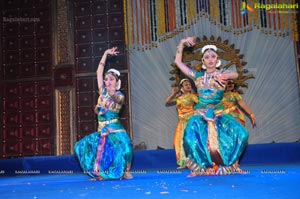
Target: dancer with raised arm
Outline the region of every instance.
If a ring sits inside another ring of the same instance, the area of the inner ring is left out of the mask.
[[[128,179],[132,178],[130,170],[133,153],[132,143],[128,134],[120,122],[118,113],[121,109],[124,102],[124,94],[119,90],[121,86],[120,73],[117,69],[109,69],[105,74],[103,79],[104,66],[108,55],[118,55],[117,46],[106,50],[101,59],[97,71],[97,79],[99,91],[98,103],[95,111],[98,115],[98,131],[86,136],[76,143],[74,149],[83,170],[86,173],[94,179],[100,180],[121,179]]]
[[[199,102],[195,107],[195,113],[189,120],[184,132],[183,143],[186,154],[188,158],[187,162],[187,166],[191,171],[190,177],[200,175],[222,175],[234,173],[243,173],[237,163],[247,144],[248,138],[248,131],[237,121],[229,115],[224,113],[224,107],[222,103],[222,99],[225,91],[225,84],[228,79],[236,79],[239,75],[235,72],[217,70],[221,63],[217,53],[217,47],[214,45],[207,45],[203,47],[201,51],[202,55],[202,61],[205,72],[197,71],[190,68],[182,61],[182,52],[185,45],[190,47],[195,46],[194,37],[189,37],[181,40],[177,48],[175,63],[177,66],[185,75],[194,80],[198,95]]]

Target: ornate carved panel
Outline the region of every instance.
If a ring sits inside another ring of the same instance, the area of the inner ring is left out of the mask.
[[[30,126],[23,126],[21,130],[21,138],[27,139],[31,139],[31,140],[35,138],[37,136],[37,132],[35,126],[34,126],[28,125]]]
[[[93,41],[96,42],[101,42],[103,43],[108,40],[108,33],[106,28],[95,28],[97,29],[93,29],[92,32]]]
[[[49,22],[38,22],[36,23],[35,24],[35,33],[38,34],[43,34],[51,32],[51,28],[49,24]]]
[[[4,38],[4,44],[3,48],[7,50],[13,50],[18,48],[18,44],[19,38],[17,37],[6,37],[8,38]]]
[[[56,69],[54,72],[54,85],[55,87],[72,86],[73,84],[73,70],[69,65],[68,67],[60,68]]]
[[[50,75],[52,70],[51,69],[51,63],[47,62],[39,62],[35,64],[36,70],[37,77],[38,76],[46,76]]]
[[[14,79],[18,77],[19,75],[19,67],[17,63],[15,64],[8,64],[3,66],[3,75],[4,79]]]
[[[78,58],[77,60],[76,58],[75,70],[79,73],[85,73],[93,70],[91,68],[92,64],[92,60],[89,58]]]
[[[79,58],[90,57],[92,52],[92,48],[90,44],[79,44],[81,45],[76,45],[75,49],[76,48],[75,52],[76,50],[75,56]]]
[[[77,34],[76,39],[76,43],[79,44],[88,43],[92,41],[91,32],[83,31],[78,31]]]
[[[18,26],[17,26],[13,23],[9,23],[11,24],[4,24],[3,27],[4,35],[11,36],[16,36],[20,33],[19,32]]]
[[[75,18],[75,28],[78,30],[84,30],[89,29],[91,25],[91,21],[90,16],[83,16],[85,17],[81,17]]]
[[[108,20],[110,23],[109,22],[109,27],[122,27],[123,21],[123,15],[122,15],[119,13],[113,13],[108,15]]]
[[[108,6],[107,4],[108,8],[108,13],[114,13],[116,12],[123,13],[123,6],[122,1],[118,0],[112,0],[108,1]]]
[[[20,58],[20,63],[28,63],[28,62],[32,63],[34,59],[35,55],[34,49],[22,49],[21,52],[20,56],[21,60]]]
[[[36,74],[35,68],[35,64],[33,63],[25,63],[24,64],[23,63],[21,67],[19,64],[20,71],[19,69],[20,74],[19,72],[20,79],[21,78],[31,77]]]
[[[56,98],[56,102],[57,122],[56,129],[57,127],[56,142],[56,153],[61,155],[65,154],[69,154],[73,151],[72,149],[72,145],[74,141],[74,139],[72,135],[74,130],[73,125],[73,106],[74,106],[72,98],[72,93],[73,93],[72,89],[62,89],[60,90],[56,90],[55,96]],[[50,133],[48,129],[44,128],[42,132],[45,134]]]
[[[109,39],[112,41],[116,41],[114,40],[120,41],[124,41],[124,27],[112,27],[108,29],[108,31]]]
[[[106,15],[102,13],[101,15],[97,15],[92,18],[92,26],[95,28],[107,27],[108,25],[108,21]]]
[[[95,15],[102,14],[108,11],[106,11],[106,6],[107,6],[105,1],[95,1],[94,3],[93,1],[91,5],[92,9],[92,14]]]
[[[18,64],[19,62],[19,51],[15,50],[11,51],[2,52],[4,53],[4,58],[3,63],[6,64]]]
[[[52,87],[51,80],[44,80],[40,81],[31,81],[11,83],[5,83],[3,87],[3,95],[2,99],[3,103],[2,140],[2,148],[1,152],[2,158],[22,156],[33,155],[47,155],[54,154],[53,148],[39,150],[40,140],[44,139],[44,142],[53,143],[54,136],[53,135],[53,124],[52,111],[53,107],[52,92]]]
[[[6,140],[10,140],[8,139],[15,140],[19,140],[21,138],[20,129],[17,127],[9,127],[5,129],[4,128],[3,135],[3,139]]]

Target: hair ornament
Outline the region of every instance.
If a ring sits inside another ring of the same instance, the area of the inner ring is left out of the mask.
[[[208,50],[209,49],[211,49],[215,51],[216,52],[217,51],[217,47],[214,45],[205,45],[202,49],[201,51],[203,55],[204,53],[204,52]]]
[[[182,86],[182,85],[185,81],[189,81],[189,79],[185,78],[183,78],[180,82],[180,84],[178,85]]]

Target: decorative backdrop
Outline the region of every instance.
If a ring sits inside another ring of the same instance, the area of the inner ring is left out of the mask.
[[[263,34],[272,35],[278,37],[284,37],[292,35],[293,41],[298,41],[297,24],[296,14],[299,10],[300,6],[295,0],[246,0],[242,1],[232,0],[149,0],[145,1],[141,0],[124,0],[124,18],[126,26],[126,43],[130,49],[146,50],[156,46],[161,42],[188,29],[199,20],[205,18],[213,25],[217,26],[220,30],[237,35],[256,30],[260,30]]]
[[[158,1],[153,0],[147,1],[129,0],[124,2],[126,24],[126,41],[129,52],[132,114],[134,144],[145,142],[147,149],[166,148],[173,148],[173,137],[177,122],[177,112],[175,107],[166,107],[164,103],[166,98],[171,93],[171,86],[173,82],[169,80],[177,44],[183,38],[189,36],[222,38],[235,46],[244,55],[243,60],[248,63],[244,66],[255,78],[247,79],[248,88],[242,88],[244,92],[243,97],[255,113],[257,120],[257,128],[252,128],[250,120],[245,121],[250,133],[249,143],[294,142],[300,139],[300,123],[298,118],[300,114],[300,106],[294,46],[294,41],[298,41],[295,17],[298,8],[259,9],[255,3],[260,3],[260,7],[271,3],[273,7],[285,4],[296,7],[299,3],[282,1],[264,1],[264,5],[259,1],[229,1],[198,1],[180,0]]]

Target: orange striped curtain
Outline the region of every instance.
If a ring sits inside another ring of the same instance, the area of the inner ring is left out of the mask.
[[[300,3],[296,0],[242,0],[123,0],[126,42],[128,49],[135,49],[142,50],[149,49],[158,45],[158,43],[173,36],[183,30],[188,28],[198,20],[204,17],[208,18],[212,24],[216,25],[222,29],[236,34],[241,34],[252,30],[255,28],[259,29],[266,34],[271,34],[275,36],[286,36],[291,34],[294,41],[298,41],[297,21],[296,16],[300,9]],[[287,8],[282,8],[284,6]]]

